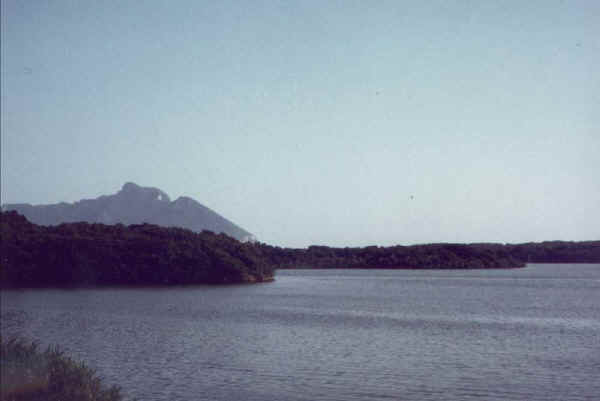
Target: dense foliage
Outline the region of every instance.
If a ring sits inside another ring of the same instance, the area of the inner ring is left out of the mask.
[[[0,279],[3,287],[19,286],[94,285],[150,285],[255,282],[272,279],[273,271],[259,257],[257,249],[250,244],[245,244],[223,234],[217,235],[211,232],[195,233],[186,229],[161,227],[147,224],[126,226],[82,223],[70,223],[47,227],[33,224],[15,212],[3,212],[1,222],[1,249]]]
[[[334,248],[323,246],[312,246],[306,249],[283,249],[261,244],[263,253],[276,268],[383,268],[406,269],[424,268],[441,269],[471,269],[524,267],[523,261],[510,254],[507,248],[501,245],[489,244],[466,245],[462,244],[433,244],[425,245],[384,247],[372,246],[360,248]]]
[[[32,224],[15,212],[3,212],[1,223],[1,244],[0,275],[2,287],[86,285],[157,285],[252,282],[271,280],[275,268],[405,268],[470,269],[522,267],[527,263],[600,263],[600,241],[576,242],[552,242],[517,244],[434,244],[407,246],[348,248],[335,248],[323,246],[312,246],[305,249],[280,248],[260,243],[242,243],[226,235],[209,232],[196,233],[182,228],[166,228],[148,224],[125,226],[82,223],[71,223],[48,227]]]
[[[0,401],[31,401],[35,400],[56,401],[117,401],[122,399],[119,388],[115,387],[106,387],[96,375],[94,371],[81,362],[76,362],[57,348],[49,348],[45,351],[40,351],[36,343],[27,343],[19,339],[12,339],[0,342],[0,354],[1,358],[0,371]]]
[[[519,244],[513,245],[507,245],[509,252],[514,256],[524,261],[534,263],[600,263],[600,241],[564,242],[566,241],[546,241],[548,242]]]
[[[306,249],[294,249],[273,247],[265,244],[259,244],[265,257],[277,268],[410,268],[458,269],[471,268],[501,268],[522,267],[527,263],[600,263],[600,241],[571,242],[551,241],[551,242],[516,244],[495,244],[487,243],[465,244],[436,244],[383,247],[372,246],[360,248],[334,248],[323,246],[312,246]]]

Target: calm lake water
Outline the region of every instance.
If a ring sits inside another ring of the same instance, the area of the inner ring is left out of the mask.
[[[600,265],[533,265],[524,269],[460,271],[324,270],[277,271],[276,282],[252,285],[210,287],[202,286],[170,288],[1,291],[1,313],[2,335],[19,334],[44,344],[59,344],[73,356],[96,368],[108,383],[122,385],[125,396],[142,400],[345,400],[597,400],[600,394]]]

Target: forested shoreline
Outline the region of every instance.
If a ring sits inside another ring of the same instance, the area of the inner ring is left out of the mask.
[[[295,268],[351,268],[374,269],[474,269],[497,268],[516,268],[525,266],[522,260],[513,257],[500,245],[487,244],[483,246],[478,246],[459,244],[429,244],[423,245],[383,247],[373,246],[358,248],[336,248],[324,246],[311,246],[305,249],[295,249],[271,247],[267,245],[262,245],[264,254],[273,266],[284,269]]]
[[[255,247],[238,241],[226,235],[209,232],[196,233],[186,229],[161,227],[148,224],[126,226],[83,223],[67,223],[56,226],[42,226],[33,224],[15,212],[3,212],[1,223],[1,266],[0,275],[2,287],[75,286],[98,285],[158,285],[221,284],[268,281],[273,279],[273,269],[260,258]]]
[[[263,253],[274,267],[283,269],[296,268],[350,268],[417,269],[475,269],[498,268],[515,268],[524,267],[526,263],[600,263],[600,241],[567,242],[563,241],[548,241],[539,243],[507,244],[488,243],[458,244],[447,243],[383,247],[373,246],[358,248],[338,248],[323,246],[312,246],[305,249],[295,249],[274,247],[264,244],[260,244]]]
[[[161,227],[149,224],[125,226],[121,224],[109,225],[94,223],[66,223],[56,226],[42,226],[30,223],[26,218],[14,212],[3,212],[1,222],[1,240],[0,286],[4,288],[70,286],[223,284],[271,281],[276,269],[311,268],[415,269],[479,269],[524,267],[526,263],[600,263],[600,241],[574,242],[557,241],[520,244],[433,244],[383,247],[341,248],[313,246],[303,249],[282,248],[260,243],[243,243],[224,234],[217,234],[207,231],[196,233],[186,229]]]

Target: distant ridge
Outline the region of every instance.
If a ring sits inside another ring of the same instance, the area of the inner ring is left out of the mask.
[[[61,202],[57,204],[43,205],[19,204],[6,204],[1,207],[3,211],[16,211],[24,216],[33,223],[46,226],[72,222],[84,222],[110,224],[121,223],[125,225],[148,223],[166,227],[180,227],[189,229],[196,232],[207,230],[217,233],[224,233],[241,241],[254,241],[253,235],[190,197],[179,197],[173,202],[166,193],[159,189],[151,187],[143,187],[131,182],[126,182],[120,191],[112,195],[104,195],[94,199],[85,199],[72,203]]]

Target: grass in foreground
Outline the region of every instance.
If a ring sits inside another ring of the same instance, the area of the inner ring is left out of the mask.
[[[7,340],[1,339],[0,361],[0,401],[30,401],[37,400],[60,401],[113,401],[122,400],[119,388],[115,386],[107,388],[95,374],[94,370],[88,367],[84,363],[75,361],[66,355],[57,347],[50,347],[44,351],[39,350],[38,346],[35,342],[29,343],[23,340],[14,338]]]

